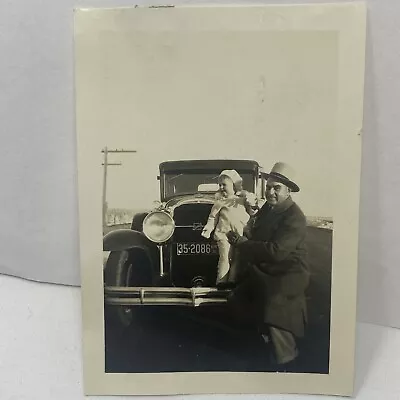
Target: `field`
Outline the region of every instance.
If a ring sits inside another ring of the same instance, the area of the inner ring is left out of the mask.
[[[123,332],[106,320],[106,372],[161,372],[184,371],[268,371],[269,366],[264,347],[258,335],[254,331],[242,332],[220,322],[220,318],[211,313],[207,315],[203,311],[177,307],[148,307],[143,311],[147,316],[140,323]],[[311,269],[311,282],[307,293],[309,324],[306,338],[302,344],[303,354],[299,372],[328,373],[329,355],[331,272],[331,258],[332,230],[310,226],[308,236],[310,265]]]

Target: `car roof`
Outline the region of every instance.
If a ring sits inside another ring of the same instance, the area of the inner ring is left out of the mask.
[[[161,174],[162,173],[173,171],[181,171],[185,170],[189,171],[214,170],[221,171],[227,169],[250,170],[256,172],[260,167],[257,161],[251,160],[227,159],[210,159],[206,160],[184,160],[168,161],[162,162],[159,166]]]

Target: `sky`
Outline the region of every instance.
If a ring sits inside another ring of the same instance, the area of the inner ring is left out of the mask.
[[[183,35],[175,32],[106,31],[100,36],[92,50],[94,66],[85,77],[86,100],[93,104],[86,116],[86,128],[96,133],[93,145],[100,153],[103,146],[138,150],[135,154],[109,154],[109,162],[123,162],[122,166],[109,166],[107,185],[107,200],[110,208],[147,208],[159,198],[158,165],[164,160],[183,159],[222,158],[255,159],[267,170],[277,161],[289,162],[296,171],[296,181],[302,190],[293,197],[307,215],[331,217],[334,186],[330,184],[335,168],[334,164],[337,70],[337,37],[331,32],[201,32],[187,32]]]

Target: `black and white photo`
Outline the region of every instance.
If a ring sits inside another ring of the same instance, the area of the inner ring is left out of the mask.
[[[157,176],[160,186],[159,204],[150,210],[130,210],[131,219],[125,224],[107,223],[104,227],[105,262],[104,267],[106,342],[106,371],[111,372],[161,372],[222,370],[233,371],[275,371],[329,373],[329,336],[332,241],[332,219],[328,217],[306,217],[295,201],[295,194],[301,190],[294,181],[294,172],[288,163],[277,162],[267,171],[255,160],[205,159],[161,162]],[[138,359],[145,359],[152,353],[151,363],[138,363]],[[298,344],[300,340],[304,347],[300,356]],[[153,354],[154,346],[160,346],[160,352]],[[129,348],[135,351],[136,358],[130,356]]]

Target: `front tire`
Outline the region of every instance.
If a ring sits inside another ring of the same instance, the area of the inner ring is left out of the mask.
[[[134,250],[114,251],[110,253],[106,263],[104,274],[104,282],[105,286],[131,287],[136,286],[152,286],[152,273],[148,259],[144,251],[133,249]],[[105,305],[105,317],[109,322],[127,327],[131,326],[144,310],[144,306],[123,306]]]

